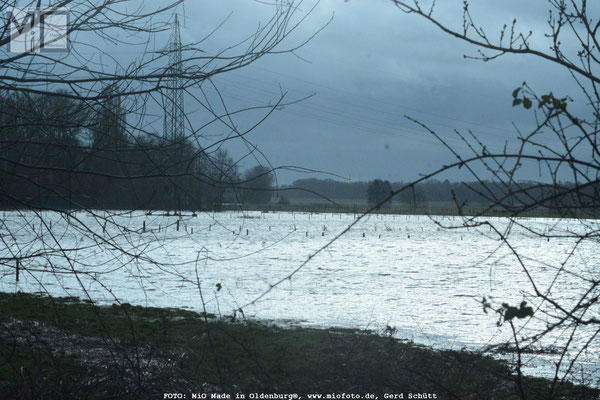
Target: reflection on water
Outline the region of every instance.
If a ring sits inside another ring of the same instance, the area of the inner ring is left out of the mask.
[[[510,339],[508,327],[497,328],[497,317],[484,313],[480,301],[482,297],[517,306],[522,300],[538,305],[531,296],[532,286],[509,248],[502,245],[487,227],[465,230],[445,230],[425,216],[373,215],[363,220],[256,303],[243,309],[246,316],[273,320],[298,321],[310,326],[336,326],[381,329],[388,325],[397,328],[397,336],[440,347],[453,348],[478,348]],[[177,232],[176,217],[147,216],[142,213],[113,218],[122,228],[108,225],[106,230],[125,251],[106,245],[99,246],[99,239],[84,230],[68,227],[63,217],[50,213],[44,215],[46,221],[52,221],[53,238],[32,214],[5,213],[4,219],[14,236],[6,235],[7,227],[1,230],[5,241],[0,256],[13,253],[30,254],[45,244],[59,243],[76,262],[70,265],[59,252],[48,257],[28,260],[25,266],[37,270],[30,274],[22,273],[19,290],[39,292],[41,283],[51,294],[83,296],[85,290],[96,300],[111,301],[113,295],[134,304],[202,310],[196,276],[197,272],[208,311],[226,315],[257,298],[273,284],[289,276],[316,251],[328,243],[355,219],[353,214],[262,213],[224,212],[183,218]],[[572,257],[568,258],[575,242],[571,239],[542,240],[523,229],[513,228],[509,237],[540,289],[551,287],[554,297],[570,305],[584,289],[581,278],[599,279],[598,255],[592,242],[582,242]],[[530,219],[520,221],[529,226],[552,230],[556,234],[583,229],[581,223],[594,225],[592,221]],[[527,372],[546,376],[556,355],[527,355]],[[599,368],[600,346],[596,340],[581,359],[586,370]],[[541,316],[521,324],[521,337],[542,328],[546,320]],[[102,232],[102,223],[82,211],[75,217],[94,232]],[[16,291],[14,276],[6,269],[0,287],[4,291]],[[47,266],[51,263],[68,271],[80,271],[81,286],[71,273],[53,275]],[[542,346],[559,346],[565,338],[558,335],[543,341]],[[438,216],[437,221],[445,224],[460,223],[458,218]],[[567,258],[566,272],[556,276],[556,271]],[[500,227],[507,221],[488,218]],[[140,233],[144,219],[147,232]],[[585,337],[593,333],[585,330],[580,333]],[[71,224],[80,224],[71,217]]]

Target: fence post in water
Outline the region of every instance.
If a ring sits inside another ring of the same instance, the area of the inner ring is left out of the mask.
[[[193,234],[193,227],[191,227],[191,234]]]
[[[179,220],[177,220],[176,223],[176,230],[179,231]]]
[[[19,258],[16,258],[16,282],[19,282],[19,272],[20,264],[19,266],[20,260]]]
[[[365,237],[365,233],[363,231],[362,235],[363,239]]]
[[[143,226],[142,231],[145,232],[146,230],[146,222],[144,219],[143,224]]]
[[[249,233],[249,229],[246,229],[246,234],[248,237]]]

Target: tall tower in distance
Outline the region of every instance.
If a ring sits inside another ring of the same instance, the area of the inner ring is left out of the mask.
[[[163,138],[172,143],[179,142],[184,136],[184,100],[183,79],[181,75],[183,70],[182,65],[182,47],[180,29],[178,15],[176,14],[167,50],[169,57],[169,64],[167,70],[167,76],[166,80],[167,88],[164,93],[164,113]]]

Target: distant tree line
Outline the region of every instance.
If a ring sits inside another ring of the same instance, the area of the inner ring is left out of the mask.
[[[501,198],[509,207],[511,203],[516,207],[531,201],[532,198],[550,198],[541,205],[558,210],[578,201],[579,202],[586,199],[576,198],[567,191],[574,184],[567,182],[559,182],[564,191],[562,195],[553,197],[549,194],[556,192],[556,184],[547,184],[536,182],[515,182],[511,184],[485,180],[474,182],[457,182],[430,180],[407,188],[392,199],[392,201],[410,206],[419,207],[427,206],[427,202],[456,202],[460,204],[488,204],[496,202]],[[389,195],[392,190],[397,190],[408,184],[401,182],[392,183],[382,180],[346,182],[330,179],[321,179],[311,178],[295,180],[291,185],[282,186],[282,192],[288,199],[298,201],[313,201],[322,199],[341,200],[347,200],[361,202],[365,200],[372,204],[380,203]],[[590,185],[587,191],[591,199],[598,190],[599,185]]]
[[[160,135],[150,133],[133,135],[127,121],[127,114],[117,93],[93,107],[81,100],[75,100],[63,91],[44,95],[6,92],[0,93],[0,205],[3,209],[36,207],[45,208],[156,209],[176,210],[187,209],[218,209],[225,202],[242,202],[257,203],[268,202],[272,193],[273,174],[268,168],[258,166],[242,174],[239,167],[223,148],[207,152],[187,138],[164,138]]]
[[[387,201],[392,192],[392,187],[389,181],[385,180],[377,179],[369,182],[367,189],[367,200],[369,204],[378,206],[379,207],[388,207],[391,205],[391,201]]]
[[[128,126],[126,107],[122,105],[118,93],[108,86],[102,94],[105,100],[93,104],[76,99],[62,91],[44,94],[4,91],[0,96],[0,208],[67,208],[199,210],[204,209],[217,210],[225,203],[268,204],[274,192],[274,175],[270,168],[258,165],[243,172],[222,147],[207,151],[187,137],[169,138],[150,132],[131,134],[142,130]],[[553,196],[557,186],[533,182],[514,182],[510,184],[492,181],[458,182],[432,180],[412,186],[398,194],[392,201],[422,208],[428,202],[446,202],[490,204],[502,200],[503,204],[516,207],[531,202],[532,198],[546,199],[543,206],[559,210],[575,203],[585,204],[585,197],[593,198],[600,188],[595,183],[572,195],[569,189],[573,184],[560,182],[561,196]],[[313,178],[296,180],[292,185],[282,186],[280,201],[346,200],[378,204],[392,191],[404,187],[404,183],[378,180],[350,182]]]
[[[289,199],[298,201],[303,200],[316,200],[320,199],[347,200],[362,202],[366,200],[370,203],[379,203],[393,191],[405,185],[401,182],[390,183],[386,180],[376,179],[372,181],[361,181],[347,182],[330,179],[321,179],[311,178],[295,180],[291,185],[282,186],[283,192]],[[426,200],[435,201],[446,201],[451,199],[450,191],[463,184],[444,182],[433,181],[424,184],[416,185],[413,189],[404,191],[394,198],[393,201],[411,204],[415,202],[421,204]]]

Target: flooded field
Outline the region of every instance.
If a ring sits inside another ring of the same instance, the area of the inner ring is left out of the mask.
[[[540,239],[523,227],[512,225],[508,241],[513,250],[486,225],[468,229],[443,229],[440,225],[461,224],[459,217],[369,215],[344,232],[356,220],[353,214],[229,212],[181,216],[147,215],[143,212],[108,216],[78,212],[68,219],[56,213],[4,212],[0,257],[8,259],[22,256],[19,283],[15,278],[15,267],[6,260],[2,267],[0,290],[8,292],[19,290],[30,292],[46,291],[52,295],[89,297],[104,302],[120,301],[140,305],[184,308],[227,316],[267,319],[281,324],[350,327],[380,330],[394,327],[396,336],[436,347],[479,349],[511,339],[509,326],[497,327],[498,316],[492,312],[485,313],[480,302],[484,297],[497,305],[505,302],[514,306],[525,300],[535,308],[535,318],[516,322],[521,337],[543,329],[550,317],[543,314],[544,305],[532,297],[532,285],[512,251],[516,250],[538,288],[549,291],[564,304],[574,304],[584,289],[582,279],[599,279],[599,257],[595,242],[583,241],[574,250],[575,240],[565,236],[594,226],[597,222],[581,220],[524,219],[517,221],[527,227],[541,229],[551,234],[551,240]],[[536,347],[546,351],[525,355],[526,373],[548,376],[553,374],[551,363],[561,355],[555,354],[571,332],[562,331],[544,338]],[[598,376],[600,344],[593,340],[581,357],[577,367]],[[581,343],[595,334],[592,327],[578,330]],[[498,228],[509,229],[507,220],[488,218]]]

